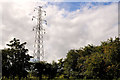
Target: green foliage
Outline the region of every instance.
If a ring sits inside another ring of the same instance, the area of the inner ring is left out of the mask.
[[[38,62],[34,62],[33,64],[33,68],[34,66],[32,73],[33,76],[39,77],[40,80],[43,78],[45,78],[52,79],[56,77],[58,68],[58,64],[57,63],[53,61],[52,64],[42,61]]]
[[[85,68],[84,76],[85,74],[86,78],[97,79],[101,78],[104,79],[105,77],[105,73],[106,73],[104,69],[105,67],[104,55],[102,54],[97,53],[93,53],[92,55],[91,53],[91,56],[87,58],[84,64]]]
[[[79,70],[76,68],[77,67],[77,60],[78,60],[79,55],[78,52],[76,50],[70,50],[67,55],[67,58],[65,59],[65,61],[64,61],[64,74],[67,74],[65,76],[69,78],[69,77],[73,77],[74,76],[74,77],[78,75],[76,74],[75,73],[77,73],[77,70]],[[74,73],[74,74],[73,74]]]
[[[52,63],[48,63],[43,61],[37,62],[32,62],[30,63],[29,61],[32,57],[25,53],[29,52],[28,51],[28,49],[25,49],[25,44],[27,43],[23,43],[21,44],[19,40],[15,39],[11,41],[10,40],[10,44],[7,45],[11,48],[3,49],[2,51],[2,55],[3,61],[2,59],[3,66],[2,64],[3,72],[3,76],[5,76],[5,79],[2,80],[7,80],[7,78],[12,79],[17,79],[17,76],[20,80],[20,78],[24,80],[24,79],[31,80],[81,80],[79,79],[86,80],[101,80],[106,79],[110,80],[115,79],[120,79],[120,42],[119,38],[115,38],[114,40],[111,38],[106,41],[100,43],[102,44],[98,46],[90,45],[90,44],[86,46],[83,48],[76,50],[73,49],[68,52],[66,57],[64,60],[63,58],[57,61],[59,62],[57,64],[54,60]],[[29,77],[30,78],[25,78],[25,77]],[[31,72],[30,70],[31,68]],[[28,71],[29,69],[29,73]]]
[[[38,78],[41,80],[42,79],[42,75],[45,74],[45,69],[46,65],[45,64],[47,63],[43,62],[36,62],[34,65],[34,72],[35,70],[34,76],[40,77]]]
[[[64,67],[64,71],[66,77],[66,74],[68,78],[73,77],[77,78],[94,79],[110,79],[119,78],[120,76],[120,42],[119,38],[115,38],[115,40],[114,40],[111,38],[104,42],[103,43],[102,41],[100,46],[96,46],[90,45],[84,47],[84,48],[77,50],[70,50],[67,55],[65,60]]]
[[[30,64],[29,65],[30,58],[33,58],[27,54],[26,54],[28,51],[29,50],[25,48],[26,42],[25,42],[21,44],[19,40],[20,39],[16,39],[14,38],[11,42],[10,40],[10,44],[6,44],[11,48],[3,49],[2,52],[2,66],[3,72],[2,70],[3,76],[10,77],[12,77],[14,80],[15,76],[18,76],[19,78],[23,77],[27,77],[28,71],[26,70],[29,70]]]

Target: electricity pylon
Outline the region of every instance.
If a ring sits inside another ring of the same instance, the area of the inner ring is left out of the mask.
[[[37,15],[35,16],[33,16],[32,20],[35,19],[37,20],[37,24],[34,28],[33,26],[33,31],[35,31],[35,37],[34,50],[34,54],[33,54],[35,62],[36,60],[39,61],[43,61],[44,59],[44,53],[45,55],[44,50],[44,46],[43,42],[44,44],[44,39],[45,29],[43,27],[43,21],[46,25],[47,24],[46,20],[43,20],[43,16],[46,16],[46,10],[45,12],[42,8],[42,6],[37,6],[39,7],[35,8],[34,12],[35,10],[37,13]]]

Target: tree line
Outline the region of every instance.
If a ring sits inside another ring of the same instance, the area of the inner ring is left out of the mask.
[[[110,80],[115,79],[119,79],[120,77],[120,41],[118,37],[115,37],[115,39],[111,38],[106,41],[100,42],[102,43],[98,46],[97,46],[90,44],[82,48],[76,50],[74,49],[71,50],[67,52],[66,58],[59,59],[58,62],[53,61],[52,63],[48,63],[47,61],[43,61],[37,62],[29,61],[34,57],[27,54],[29,50],[25,48],[26,42],[22,43],[21,44],[20,40],[15,38],[12,40],[11,39],[10,43],[6,45],[10,47],[1,50],[2,58],[2,79],[4,80],[8,79],[13,80],[17,78],[17,79],[22,80],[24,79],[35,80],[35,78],[39,80],[45,79],[49,80],[54,79],[93,79],[106,79]]]

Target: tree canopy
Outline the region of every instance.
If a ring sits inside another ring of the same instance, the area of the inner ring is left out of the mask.
[[[27,77],[28,71],[30,67],[29,61],[31,60],[29,59],[33,57],[31,56],[28,54],[27,55],[28,49],[25,48],[26,42],[22,43],[20,43],[19,39],[13,38],[15,39],[11,40],[9,44],[6,45],[10,47],[11,48],[3,49],[2,52],[2,70],[3,70],[2,72],[3,76],[10,77],[16,78],[14,77],[17,76],[20,78],[23,77]]]
[[[26,42],[22,43],[20,43],[19,39],[15,39],[15,37],[11,42],[10,40],[10,44],[7,44],[10,48],[3,49],[2,52],[2,72],[4,77],[11,78],[9,77],[15,78],[15,76],[18,76],[20,80],[22,76],[23,77],[27,77],[28,75],[36,77],[38,77],[39,80],[42,80],[42,78],[52,79],[57,78],[64,78],[68,79],[72,78],[77,79],[108,79],[108,80],[112,79],[116,79],[120,78],[120,41],[118,37],[114,38],[116,39],[111,38],[106,41],[101,42],[101,44],[97,46],[89,44],[86,46],[82,48],[78,49],[74,50],[76,49],[69,50],[65,58],[62,58],[58,60],[58,62],[53,61],[52,63],[49,63],[45,61],[33,62],[29,62],[31,57],[33,56],[27,55],[28,49],[25,48]]]

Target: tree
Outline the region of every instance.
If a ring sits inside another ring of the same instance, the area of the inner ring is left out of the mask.
[[[8,56],[9,54],[9,49],[3,49],[2,51],[1,49],[2,57],[2,76],[4,76],[8,78],[9,78],[10,74],[10,70],[11,66],[10,61]]]
[[[51,69],[50,78],[51,79],[55,78],[58,72],[58,65],[54,60],[51,65]]]
[[[87,58],[84,64],[85,68],[84,76],[89,79],[106,79],[106,73],[105,69],[106,67],[104,59],[104,55],[102,54],[97,53],[93,53],[92,55],[91,53],[91,56]]]
[[[106,70],[107,74],[108,77],[113,78],[119,78],[120,76],[120,42],[119,38],[116,37],[114,41],[112,38],[111,38],[106,41],[107,42],[102,42],[102,45],[101,46],[103,47],[105,56],[106,56],[106,60],[105,61],[107,66]]]
[[[25,47],[26,42],[21,44],[19,40],[14,38],[11,42],[10,40],[10,44],[6,44],[11,48],[4,49],[0,51],[2,51],[2,60],[3,76],[9,77],[13,77],[18,76],[20,80],[22,76],[23,77],[26,77],[31,64],[32,66],[33,76],[38,77],[39,77],[39,80],[40,80],[44,77],[48,78],[48,80],[56,77],[73,78],[79,78],[84,79],[82,78],[93,79],[116,79],[120,78],[120,42],[119,38],[115,38],[114,40],[111,38],[106,41],[100,43],[102,44],[98,46],[88,45],[83,48],[76,50],[73,49],[68,52],[66,57],[67,58],[58,60],[58,62],[57,64],[54,60],[52,63],[48,63],[44,61],[36,62],[29,62],[32,57],[27,54],[25,54],[29,51]]]
[[[57,74],[58,66],[58,64],[54,61],[53,60],[52,64],[48,63],[46,63],[44,68],[45,68],[43,75],[48,77],[48,80],[51,79],[55,78]]]
[[[46,62],[42,61],[38,62],[35,62],[34,65],[34,69],[33,69],[35,73],[34,76],[35,74],[38,78],[39,76],[39,80],[42,80],[42,75],[46,74]]]
[[[84,56],[81,56],[78,60],[78,68],[81,70],[79,70],[85,78],[92,79],[98,79],[96,78],[103,79],[112,79],[116,78],[115,79],[120,77],[120,57],[119,59],[120,55],[120,43],[119,38],[115,38],[115,40],[114,40],[111,38],[106,41],[101,43],[103,44],[99,45],[101,46],[96,46],[90,47],[89,45],[82,49],[84,51],[81,51],[83,55]],[[84,54],[85,52],[85,56]]]
[[[67,56],[64,62],[64,73],[67,78],[74,77],[78,76],[76,75],[78,74],[75,75],[73,74],[77,72],[77,68],[76,68],[77,66],[77,62],[79,55],[77,51],[75,50],[70,50],[67,54]]]
[[[57,75],[59,77],[63,75],[64,73],[64,62],[63,58],[58,60],[58,64]]]
[[[20,40],[15,38],[14,39],[10,41],[10,44],[6,44],[11,48],[6,49],[2,51],[3,58],[2,63],[3,61],[3,66],[2,67],[5,71],[3,71],[3,74],[6,70],[6,72],[10,73],[8,74],[14,78],[16,76],[18,76],[19,78],[19,80],[21,79],[21,77],[27,77],[28,71],[30,67],[29,61],[31,60],[29,59],[33,57],[28,54],[26,54],[28,51],[29,50],[25,48],[26,42],[22,43],[20,43]],[[9,77],[8,75],[7,77]]]

